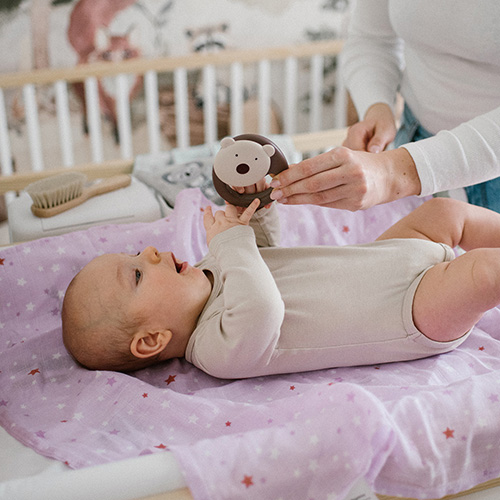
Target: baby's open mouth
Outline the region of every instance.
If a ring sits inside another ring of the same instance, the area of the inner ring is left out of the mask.
[[[187,268],[187,262],[178,262],[174,255],[172,253],[172,258],[175,266],[176,272],[180,274],[181,273]]]

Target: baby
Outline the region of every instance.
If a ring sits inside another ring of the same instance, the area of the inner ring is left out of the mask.
[[[343,366],[362,365],[415,359],[450,351],[464,341],[471,329],[486,311],[500,303],[500,214],[451,199],[436,198],[425,203],[386,231],[373,243],[340,247],[278,248],[279,223],[275,206],[257,211],[258,199],[244,210],[228,205],[224,211],[205,210],[203,219],[209,251],[203,260],[194,266],[179,260],[170,252],[161,252],[150,246],[137,255],[109,254],[98,257],[82,269],[72,281],[65,295],[62,314],[64,343],[75,359],[88,368],[130,371],[180,356],[215,377],[240,378]],[[467,252],[456,258],[451,248],[458,245]]]

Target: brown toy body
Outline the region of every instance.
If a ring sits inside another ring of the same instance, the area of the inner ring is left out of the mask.
[[[255,198],[259,198],[260,202],[259,209],[272,202],[270,195],[272,188],[253,194],[244,193],[240,194],[229,186],[243,187],[254,184],[268,175],[273,176],[288,168],[288,163],[284,155],[277,145],[265,137],[257,134],[243,134],[232,138],[227,137],[221,141],[221,148],[215,158],[212,174],[214,187],[223,199],[236,206],[247,207]]]

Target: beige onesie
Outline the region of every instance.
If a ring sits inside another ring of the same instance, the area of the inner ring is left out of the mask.
[[[453,259],[455,253],[446,245],[418,239],[398,239],[340,247],[323,246],[284,248],[275,246],[279,229],[276,210],[262,210],[253,218],[252,227],[240,226],[221,233],[211,241],[208,254],[197,266],[212,273],[214,278],[213,290],[187,346],[186,359],[207,373],[222,378],[240,378],[344,366],[374,364],[420,358],[448,351],[459,345],[465,338],[443,343],[430,340],[417,330],[412,319],[412,304],[415,291],[426,270],[435,264]]]

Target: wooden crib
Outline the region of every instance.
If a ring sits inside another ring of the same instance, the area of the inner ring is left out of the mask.
[[[8,201],[27,185],[37,179],[71,169],[84,172],[91,179],[131,172],[135,155],[139,153],[155,153],[172,147],[187,148],[193,144],[192,96],[195,85],[198,98],[202,101],[202,142],[211,145],[221,138],[221,120],[225,121],[227,133],[231,135],[252,131],[265,135],[278,132],[291,136],[296,149],[303,153],[313,153],[341,144],[345,133],[347,101],[340,79],[336,79],[336,94],[334,106],[325,111],[323,95],[325,61],[338,56],[342,42],[330,41],[288,47],[238,51],[224,51],[214,54],[202,54],[154,59],[134,59],[115,64],[96,63],[65,69],[50,69],[0,75],[0,194],[6,194]],[[113,82],[116,90],[116,117],[103,123],[99,97],[99,86],[104,80]],[[82,86],[86,101],[85,115],[74,119],[75,100],[72,90],[75,84]],[[219,75],[225,73],[229,97],[222,110],[217,95]],[[150,500],[185,499],[191,498],[189,490],[185,489],[150,497]],[[251,70],[256,74],[255,99],[249,100],[246,95],[247,75]],[[54,109],[49,137],[41,116],[46,106]],[[301,95],[307,95],[307,116],[305,124],[298,119]],[[143,134],[138,137],[132,126],[133,116],[138,114],[143,118]],[[500,485],[499,479],[477,486],[474,492]],[[169,123],[162,122],[162,103],[169,106]],[[139,92],[140,98],[131,100],[132,92]],[[380,495],[380,500],[391,500],[396,498]],[[85,129],[75,134],[82,122]],[[300,93],[300,85],[305,85],[306,90]],[[134,89],[136,83],[141,90]]]
[[[179,148],[186,148],[193,144],[193,92],[202,103],[202,117],[203,143],[213,144],[220,138],[221,120],[225,121],[225,130],[230,136],[249,131],[265,135],[274,132],[297,135],[297,149],[310,149],[309,138],[300,133],[314,133],[312,148],[322,149],[339,142],[325,130],[345,126],[346,100],[342,86],[337,83],[337,95],[333,112],[326,115],[323,104],[323,71],[325,59],[338,56],[342,42],[328,41],[280,48],[234,51],[154,59],[132,59],[117,63],[94,63],[66,69],[49,69],[0,75],[0,160],[2,168],[1,192],[21,189],[26,183],[43,176],[49,169],[53,174],[60,168],[78,168],[88,173],[90,178],[102,175],[101,167],[110,175],[128,170],[136,153],[154,153],[172,147],[172,141]],[[116,117],[113,130],[102,119],[99,100],[99,85],[104,81],[113,83],[116,93]],[[78,134],[72,121],[73,98],[70,89],[83,84],[86,105],[85,114],[81,118],[86,130],[79,142],[74,137]],[[40,117],[43,110],[42,92],[47,93],[55,114],[52,132],[47,138]],[[305,80],[308,111],[307,124],[298,124],[299,80]],[[217,99],[218,74],[225,74],[229,100],[221,106]],[[144,116],[144,137],[134,138],[131,119],[135,113]],[[246,79],[250,71],[255,74],[255,99],[245,99]],[[136,99],[140,110],[133,109],[131,78],[141,86],[141,99]],[[161,93],[169,106],[168,123],[161,123]],[[22,142],[16,141],[21,125],[27,134]],[[281,100],[279,118],[274,111],[277,98]],[[277,79],[283,88],[272,88]],[[166,90],[160,83],[167,81]]]

